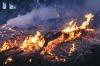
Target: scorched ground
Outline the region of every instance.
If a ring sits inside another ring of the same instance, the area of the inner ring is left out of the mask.
[[[57,30],[59,31],[47,31],[46,33],[42,33],[42,31],[38,29],[26,30],[28,29],[23,29],[15,27],[11,28],[10,26],[6,24],[1,27],[0,30],[0,46],[1,44],[0,51],[0,66],[34,66],[32,65],[41,66],[66,66],[92,66],[100,64],[99,62],[100,60],[100,47],[99,45],[100,41],[99,36],[99,31],[95,30],[96,29],[89,28],[89,24],[90,24],[94,16],[93,14],[89,13],[90,14],[86,14],[84,18],[85,18],[84,23],[83,21],[81,25],[77,25],[77,22],[73,21],[75,20],[70,21],[68,26],[67,26],[63,29]]]

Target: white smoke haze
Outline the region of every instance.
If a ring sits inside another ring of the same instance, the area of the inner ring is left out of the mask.
[[[27,28],[31,26],[41,27],[42,29],[42,27],[46,29],[47,28],[51,28],[51,26],[53,26],[58,25],[53,22],[49,22],[48,20],[58,18],[58,13],[62,13],[61,17],[62,23],[64,22],[68,22],[69,20],[70,18],[70,20],[75,19],[78,17],[83,18],[77,21],[82,22],[81,20],[83,19],[85,14],[92,12],[92,13],[97,12],[99,12],[100,10],[100,6],[99,8],[100,4],[100,0],[85,0],[85,2],[82,6],[75,4],[69,4],[72,6],[66,7],[68,5],[64,2],[63,1],[60,5],[56,5],[60,8],[58,10],[60,11],[55,10],[58,8],[50,7],[51,6],[47,7],[39,7],[38,9],[34,9],[29,13],[28,13],[25,15],[20,15],[15,18],[9,19],[7,22],[7,24],[13,27],[17,26],[18,27],[23,28]],[[60,22],[59,20],[58,22]],[[60,24],[59,26],[61,26]]]
[[[46,21],[51,19],[58,18],[57,14],[58,16],[58,14],[55,8],[51,7],[41,7],[37,9],[33,9],[30,13],[28,13],[25,15],[20,15],[15,18],[10,19],[7,21],[7,25],[12,26],[10,27],[14,27],[17,26],[15,27],[26,28],[32,26],[38,26],[36,27],[43,25],[41,26],[46,26],[45,23],[46,25]],[[43,23],[42,24],[42,22],[43,22]]]

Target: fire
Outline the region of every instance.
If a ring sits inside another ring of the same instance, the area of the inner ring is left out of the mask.
[[[83,22],[82,25],[80,26],[79,27],[76,25],[76,22],[73,21],[73,20],[69,23],[69,26],[63,30],[62,30],[62,33],[66,33],[66,34],[69,34],[69,37],[67,39],[65,39],[65,42],[70,41],[70,40],[73,40],[80,37],[82,33],[81,31],[83,28],[84,30],[89,30],[89,29],[87,29],[87,27],[89,24],[90,21],[93,18],[93,16],[95,16],[90,13],[90,14],[87,14],[85,15],[86,21]],[[79,31],[78,30],[79,30]],[[91,30],[90,31],[91,31]],[[76,32],[76,33],[75,33]]]
[[[77,39],[78,38],[82,35],[82,30],[84,29],[85,30],[89,30],[91,29],[87,29],[87,25],[88,26],[90,21],[93,17],[93,16],[90,12],[90,14],[85,15],[85,17],[87,20],[83,22],[81,26],[78,27],[76,21],[75,23],[73,19],[71,22],[70,22],[68,27],[63,30],[61,30],[62,34],[61,36],[56,39],[49,42],[48,45],[40,54],[43,54],[41,55],[45,54],[45,52],[49,54],[51,56],[47,56],[50,58],[54,58],[58,61],[59,61],[58,57],[55,55],[53,55],[51,51],[54,50],[54,49],[57,45],[63,43],[61,42],[66,42]],[[70,49],[69,53],[68,53],[70,57],[71,55],[75,50],[75,44],[72,44],[72,47]],[[69,35],[68,36],[66,39],[65,35]]]
[[[44,47],[44,48],[40,54],[40,55],[44,55],[45,53],[50,54],[46,57],[49,58],[51,58],[52,60],[52,58],[59,62],[61,61],[65,62],[66,60],[66,58],[60,58],[56,55],[51,52],[55,49],[55,47],[63,42],[68,42],[74,40],[78,38],[80,38],[83,33],[82,34],[82,30],[93,31],[93,30],[86,27],[89,25],[90,21],[93,17],[94,15],[93,16],[90,12],[90,14],[87,14],[85,15],[86,21],[83,22],[81,26],[77,26],[77,22],[76,22],[73,20],[70,22],[68,27],[62,30],[59,31],[61,31],[61,35],[55,39],[48,42],[47,46],[45,48],[44,45],[46,40],[45,39],[38,30],[36,33],[36,35],[32,36],[32,35],[25,38],[24,42],[23,40],[21,44],[16,40],[14,40],[16,41],[12,43],[11,41],[7,42],[4,42],[3,46],[0,48],[0,52],[7,50],[16,46],[17,46],[19,50],[23,50],[25,52],[33,52],[37,51],[42,48]],[[76,44],[72,44],[72,46],[69,51],[68,54],[68,56],[72,56],[70,55],[76,50],[75,45]],[[6,61],[5,62],[6,65],[8,62],[12,62],[13,61],[12,57],[8,57]],[[6,24],[1,27],[4,28],[8,25]],[[15,31],[11,28],[7,29],[13,31]],[[32,62],[32,59],[29,59],[29,62]]]
[[[66,58],[60,58],[56,55],[48,55],[47,57],[48,59],[52,59],[52,62],[66,62],[67,61]]]
[[[75,33],[75,31],[79,30],[79,26],[78,28],[75,21],[74,23],[73,19],[69,24],[69,26],[63,30],[62,29],[62,33],[65,33],[69,35],[69,37],[63,40],[65,41],[65,42],[76,39],[76,38],[80,37],[81,33],[82,32]]]
[[[58,58],[60,57],[48,51],[47,53],[48,53],[47,57],[48,59],[52,59],[52,62],[66,62],[68,60],[65,58]]]
[[[23,43],[20,47],[20,49],[24,50],[25,51],[31,51],[40,49],[43,45],[45,41],[44,42],[44,38],[41,36],[40,32],[37,31],[37,34],[35,36],[31,36],[26,38],[25,39]]]
[[[45,54],[45,52],[50,54],[51,55],[52,55],[51,51],[59,44],[62,42],[63,42],[64,36],[64,34],[61,35],[61,36],[54,40],[49,42],[47,47],[45,47],[43,51],[40,53],[41,55]]]
[[[4,51],[17,46],[17,48],[18,46],[20,50],[23,50],[27,52],[28,51],[32,51],[37,50],[41,48],[42,48],[43,45],[45,41],[43,37],[44,36],[41,36],[40,32],[37,31],[37,34],[34,36],[26,37],[22,44],[16,44],[19,43],[15,40],[14,42],[8,41],[9,42],[4,42],[3,46],[0,48],[0,52]]]
[[[1,28],[5,28],[7,25],[8,24],[4,24]]]
[[[8,30],[12,31],[13,33],[15,30],[9,27]]]
[[[5,24],[1,26],[2,29],[6,29],[13,32],[16,31],[8,25],[6,24]]]
[[[64,40],[65,42],[73,40],[75,40],[75,39],[80,37],[82,33],[80,32],[77,33],[77,34],[73,32],[71,32],[70,34],[69,32],[69,37]]]
[[[5,42],[1,48],[0,47],[0,52],[1,52],[10,48],[8,45],[9,44]]]
[[[72,32],[79,29],[86,29],[86,28],[89,24],[90,20],[92,19],[94,15],[93,16],[90,12],[90,14],[86,14],[85,17],[87,20],[83,22],[81,26],[79,27],[77,27],[76,22],[73,21],[73,20],[70,22],[68,27],[63,30],[62,31],[62,32],[67,33]]]
[[[6,42],[5,41],[3,45],[0,49],[0,52],[7,50],[16,46],[17,46],[16,43],[13,43],[10,41]]]
[[[84,29],[88,26],[91,19],[92,17],[93,19],[94,14],[93,16],[90,12],[90,14],[86,14],[85,17],[87,20],[83,22],[81,26],[79,27],[82,29]]]
[[[72,48],[71,46],[69,53],[69,56],[71,56],[71,55],[75,50],[75,44],[72,44]]]
[[[94,14],[93,16],[90,12],[90,14],[87,14],[85,15],[86,21],[83,22],[81,26],[78,27],[76,22],[73,20],[70,22],[68,27],[63,30],[61,30],[62,34],[61,36],[54,40],[49,42],[48,45],[49,48],[46,49],[54,50],[52,49],[55,48],[55,46],[56,46],[62,42],[67,42],[72,40],[76,40],[75,39],[80,37],[82,34],[81,29],[84,29],[89,31],[91,29],[87,29],[87,25],[88,27],[90,20],[93,18]],[[32,36],[26,37],[22,44],[19,45],[19,49],[26,51],[30,51],[37,50],[43,47],[43,46],[45,42],[44,38],[43,37],[40,32],[37,31],[36,35],[34,36]],[[5,42],[3,46],[0,48],[0,52],[6,50],[15,46],[16,45],[12,45],[14,44],[10,42]],[[1,27],[3,28],[7,26],[8,25],[6,24]],[[9,28],[9,30],[14,31],[12,28]],[[66,39],[65,34],[69,35],[68,36]]]
[[[14,61],[12,57],[8,57],[5,62],[5,64],[6,64],[10,63]]]
[[[73,19],[69,24],[69,26],[63,30],[62,31],[62,32],[67,33],[69,33],[73,31],[78,30],[78,28],[76,24],[76,21],[75,23]]]

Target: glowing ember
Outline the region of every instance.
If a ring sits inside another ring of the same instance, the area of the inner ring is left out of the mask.
[[[29,59],[30,64],[32,61],[32,59]]]
[[[5,62],[5,64],[6,64],[10,63],[14,61],[12,57],[8,57]]]
[[[5,25],[1,26],[2,29],[4,29],[14,32],[15,30],[8,25],[7,24],[3,24]]]
[[[75,50],[75,44],[72,44],[72,48],[71,46],[69,53],[69,56],[71,56],[71,55]]]
[[[52,62],[65,62],[68,61],[64,58],[59,58],[58,56],[54,55],[48,55],[47,57],[48,59],[52,59]]]
[[[66,62],[67,61],[66,58],[60,58],[56,55],[50,52],[46,52],[48,53],[47,57],[48,59],[52,59],[52,62]]]
[[[9,27],[8,30],[12,31],[13,33],[15,30]]]
[[[8,24],[4,24],[1,28],[5,28],[7,25]]]

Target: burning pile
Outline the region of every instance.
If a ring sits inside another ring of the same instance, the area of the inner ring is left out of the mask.
[[[37,34],[35,36],[31,36],[26,38],[25,39],[23,43],[20,47],[20,49],[21,49],[27,52],[27,51],[31,51],[38,50],[43,47],[43,45],[45,41],[43,37],[44,36],[41,36],[40,32],[37,31]]]
[[[61,62],[65,62],[67,61],[66,57],[64,57],[57,55],[58,54],[53,52],[57,46],[64,44],[62,43],[66,43],[70,42],[68,43],[72,42],[71,45],[72,43],[72,47],[71,48],[67,50],[68,49],[64,49],[65,53],[68,53],[68,56],[71,56],[73,53],[74,52],[78,49],[74,48],[76,47],[76,43],[74,43],[73,44],[74,40],[79,39],[86,33],[93,31],[93,29],[91,29],[87,28],[91,19],[93,18],[93,15],[90,13],[85,15],[86,21],[83,22],[81,26],[77,26],[77,23],[72,20],[69,24],[69,26],[64,29],[57,32],[50,32],[48,33],[44,36],[43,37],[39,31],[36,32],[36,35],[32,36],[34,35],[31,35],[25,38],[25,40],[23,40],[23,41],[19,43],[19,41],[15,40],[17,41],[12,42],[11,40],[8,42],[4,42],[4,43],[0,49],[0,53],[2,53],[6,54],[6,51],[9,51],[10,48],[10,52],[17,52],[21,55],[25,54],[34,53],[32,54],[37,53],[38,53],[38,55],[46,56],[46,58],[51,60],[52,61]],[[6,64],[8,63],[6,62],[11,62],[12,60],[12,59],[8,57],[5,63]],[[1,27],[4,28],[7,26],[5,25],[3,26]],[[10,30],[14,31],[14,30],[10,28]],[[22,51],[21,54],[18,52],[21,51]],[[31,62],[32,60],[33,59],[28,60]]]

